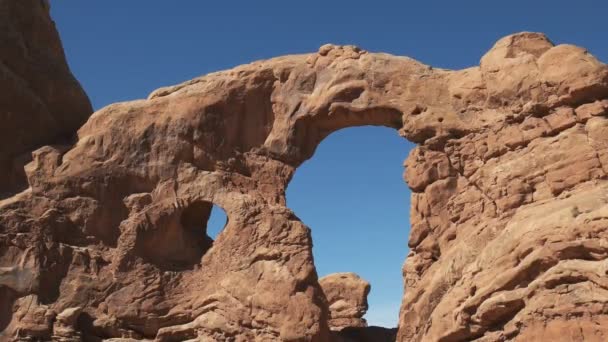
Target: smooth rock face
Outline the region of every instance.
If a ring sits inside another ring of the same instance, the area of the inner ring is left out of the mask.
[[[66,144],[92,112],[91,104],[78,82],[72,75],[67,65],[59,37],[54,24],[49,15],[48,1],[36,0],[0,0],[0,95],[0,176],[0,199],[16,191],[27,188],[27,184],[22,166],[30,160],[30,152],[34,149],[47,144]]]
[[[327,304],[329,309],[329,319],[328,323],[331,330],[341,330],[347,327],[367,327],[367,322],[363,317],[367,311],[368,307],[367,298],[371,288],[369,283],[354,273],[336,273],[325,276],[319,279],[319,284],[327,300]]]
[[[419,144],[406,161],[405,179],[413,190],[410,248],[403,270],[406,289],[399,319],[398,341],[526,341],[547,338],[556,341],[605,341],[608,334],[607,292],[608,162],[608,68],[583,49],[568,45],[555,46],[542,34],[524,33],[503,38],[482,58],[480,67],[457,71],[435,69],[408,58],[372,53],[350,46],[323,46],[318,53],[271,59],[204,76],[180,85],[157,90],[146,100],[114,104],[96,112],[78,132],[78,141],[72,146],[39,148],[25,169],[30,189],[0,202],[0,337],[8,340],[41,339],[119,339],[171,341],[330,341],[329,310],[313,265],[310,230],[286,207],[285,189],[298,165],[312,156],[319,141],[335,130],[358,125],[381,125],[397,129],[402,136]],[[213,243],[205,234],[211,203],[222,206],[230,220]]]

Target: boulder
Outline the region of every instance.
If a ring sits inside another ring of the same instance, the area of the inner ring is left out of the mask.
[[[363,317],[367,311],[368,307],[367,298],[371,288],[369,283],[354,273],[336,273],[325,276],[319,279],[319,284],[327,300],[329,311],[329,326],[331,330],[341,330],[347,327],[367,327],[367,322]]]

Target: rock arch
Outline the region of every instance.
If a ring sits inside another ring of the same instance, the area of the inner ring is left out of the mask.
[[[287,188],[287,205],[311,230],[315,268],[319,277],[331,279],[329,292],[340,294],[336,296],[328,295],[321,279],[319,281],[327,297],[331,313],[333,299],[344,321],[340,323],[330,321],[330,330],[341,330],[351,322],[358,322],[363,314],[369,325],[393,328],[397,326],[398,312],[403,292],[401,266],[408,252],[407,243],[409,232],[408,208],[410,195],[403,178],[403,161],[414,145],[398,135],[396,129],[377,126],[362,126],[354,128],[344,128],[332,133],[319,144],[313,157],[298,167]],[[351,276],[340,280],[343,272],[354,272],[371,284],[371,293],[365,293],[355,290],[363,287],[349,287]],[[369,310],[352,310],[350,303],[369,300]],[[353,315],[351,320],[347,320],[348,315]],[[348,306],[339,299],[344,298]],[[354,323],[351,327],[360,326]]]
[[[312,155],[317,144],[332,131],[349,126],[369,124],[395,127],[406,138],[420,145],[408,157],[405,179],[413,190],[411,252],[404,266],[406,289],[402,304],[398,340],[438,340],[445,341],[522,339],[574,330],[586,339],[604,333],[608,314],[595,304],[605,291],[603,261],[608,255],[604,245],[606,200],[606,141],[608,85],[608,68],[580,47],[552,44],[543,34],[523,33],[502,38],[481,60],[480,66],[459,71],[435,69],[408,58],[367,52],[356,47],[325,45],[315,54],[280,57],[197,78],[183,84],[157,90],[148,99],[115,104],[96,112],[78,132],[78,142],[67,151],[56,150],[56,158],[40,158],[28,166],[29,190],[0,202],[1,253],[0,285],[14,290],[16,311],[4,333],[49,337],[55,330],[49,317],[60,314],[82,334],[102,337],[156,338],[165,341],[200,338],[242,341],[258,339],[328,341],[327,314],[312,261],[310,232],[285,205],[285,188],[296,167]],[[90,189],[101,184],[114,189],[109,174],[139,181],[141,186],[122,188],[121,199],[144,192],[149,194],[151,207],[165,208],[204,201],[220,204],[230,218],[226,231],[193,269],[165,271],[134,252],[140,220],[160,212],[156,210],[133,217],[134,208],[115,217],[110,208],[117,200]],[[59,297],[52,303],[40,302],[40,275],[51,252],[70,268],[59,284]],[[116,246],[88,234],[86,228],[99,214],[106,218],[106,228],[120,233]],[[60,242],[49,233],[66,226],[83,233],[83,240]],[[13,288],[14,280],[26,274],[33,275],[23,287]],[[551,307],[544,298],[555,298],[559,292],[561,307]],[[27,253],[30,262],[16,262]],[[567,315],[577,315],[578,321],[567,321]]]
[[[163,270],[182,271],[186,269],[190,269],[199,264],[201,259],[212,246],[214,241],[206,231],[213,207],[213,203],[202,200],[177,201],[168,205],[152,205],[152,197],[148,194],[135,194],[128,197],[127,201],[131,210],[129,219],[123,222],[123,233],[119,242],[122,248],[127,249],[131,246],[133,256],[137,256]],[[125,233],[135,225],[135,231],[130,234]],[[127,260],[122,260],[118,263],[123,263]]]

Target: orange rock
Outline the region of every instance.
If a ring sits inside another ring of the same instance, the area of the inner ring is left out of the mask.
[[[2,120],[0,129],[0,198],[4,198],[9,194],[27,188],[23,167],[30,159],[29,152],[44,145],[69,143],[77,130],[86,120],[92,111],[90,102],[80,85],[69,70],[55,25],[49,15],[48,1],[32,0],[15,1],[11,0],[0,0],[0,40],[2,44],[0,51],[0,81]]]
[[[367,296],[371,288],[369,283],[353,273],[334,273],[319,279],[319,284],[326,298],[329,309],[329,327],[333,330],[341,330],[347,327],[367,327],[367,322],[363,317],[368,310]]]
[[[381,125],[394,128],[405,138],[420,144],[407,159],[405,177],[412,189],[410,253],[403,268],[406,287],[399,319],[398,341],[478,341],[531,340],[548,336],[555,341],[605,340],[608,299],[606,276],[608,209],[608,125],[604,103],[608,98],[608,68],[581,48],[568,45],[555,46],[542,34],[522,33],[501,39],[482,59],[481,66],[459,71],[436,69],[408,58],[366,52],[358,47],[326,45],[313,54],[278,57],[211,74],[151,93],[148,99],[110,105],[94,113],[78,131],[77,142],[37,149],[26,169],[29,189],[0,201],[0,335],[8,340],[77,338],[100,339],[238,341],[329,341],[332,315],[313,265],[311,232],[286,205],[285,190],[296,168],[313,155],[318,144],[330,133],[350,126]],[[65,68],[61,68],[64,82],[52,87],[77,97],[59,97],[57,106],[71,115],[61,134],[68,134],[87,114],[88,103]],[[215,242],[206,235],[206,223],[212,203],[224,208],[229,219]],[[43,105],[27,101],[29,95],[3,108],[45,113]],[[54,141],[49,135],[40,140],[21,142],[11,156]],[[43,7],[28,6],[45,30],[51,22]],[[7,92],[24,90],[15,84],[2,87]],[[63,60],[59,45],[54,44],[54,56]]]

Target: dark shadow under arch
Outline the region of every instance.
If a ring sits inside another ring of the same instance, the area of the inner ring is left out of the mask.
[[[225,211],[220,207],[208,201],[199,200],[188,204],[170,213],[161,216],[154,229],[142,233],[136,247],[137,252],[142,258],[163,270],[180,271],[191,269],[198,264],[205,253],[212,247],[214,240],[219,233],[228,223]]]

